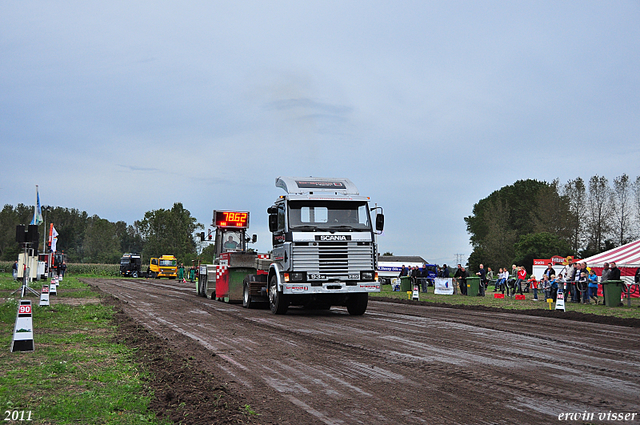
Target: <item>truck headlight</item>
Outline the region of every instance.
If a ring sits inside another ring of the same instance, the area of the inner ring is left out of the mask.
[[[361,272],[361,280],[364,281],[373,281],[374,279],[374,272],[368,271],[366,272]]]
[[[306,273],[304,272],[292,272],[288,273],[285,273],[285,281],[288,282],[302,282],[306,281]]]

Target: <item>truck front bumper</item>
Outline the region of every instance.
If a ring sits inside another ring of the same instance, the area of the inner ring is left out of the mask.
[[[357,282],[355,285],[344,282],[325,282],[320,286],[312,286],[309,282],[297,283],[288,282],[283,284],[283,294],[318,294],[365,293],[381,292],[381,283],[373,281],[375,282]]]

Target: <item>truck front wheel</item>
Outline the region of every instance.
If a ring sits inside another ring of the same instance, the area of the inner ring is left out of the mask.
[[[289,304],[289,300],[287,295],[282,294],[282,292],[278,291],[277,284],[277,279],[275,275],[273,275],[269,283],[269,301],[271,312],[274,314],[284,314],[287,312]]]
[[[367,309],[368,301],[368,293],[358,293],[350,295],[346,305],[348,311],[350,315],[363,315]]]

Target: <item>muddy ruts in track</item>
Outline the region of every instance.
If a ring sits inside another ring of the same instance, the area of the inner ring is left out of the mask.
[[[400,423],[509,423],[536,424],[554,421],[563,412],[632,412],[638,410],[640,383],[640,333],[638,329],[529,316],[388,303],[372,301],[366,314],[361,317],[349,316],[346,310],[314,311],[292,308],[286,316],[274,316],[267,310],[253,310],[197,297],[193,286],[171,281],[91,280],[101,289],[125,301],[125,311],[157,334],[169,339],[180,353],[199,355],[211,371],[236,385],[266,422],[272,419],[280,423],[375,424]]]

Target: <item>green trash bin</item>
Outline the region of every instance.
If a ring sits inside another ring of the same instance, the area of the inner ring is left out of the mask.
[[[413,289],[411,285],[411,277],[409,276],[401,276],[400,292],[403,292],[412,291]]]
[[[467,296],[478,296],[479,292],[480,278],[475,276],[473,277],[469,277],[466,279],[467,283]]]
[[[610,280],[608,281],[602,282],[605,299],[605,305],[609,307],[618,307],[621,302],[621,296],[623,288],[624,283],[620,280]]]

